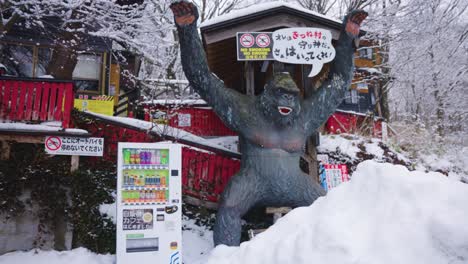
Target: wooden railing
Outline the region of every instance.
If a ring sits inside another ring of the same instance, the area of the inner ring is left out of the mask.
[[[29,122],[38,121],[62,121],[62,128],[68,128],[70,124],[70,117],[73,106],[74,93],[73,92],[73,83],[70,81],[65,81],[42,79],[21,79],[0,77],[0,120],[5,120]]]

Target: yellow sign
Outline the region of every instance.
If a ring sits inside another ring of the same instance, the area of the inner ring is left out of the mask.
[[[74,102],[74,107],[82,111],[90,111],[92,112],[110,116],[113,116],[114,108],[114,101],[112,100],[103,101],[105,100],[80,99],[75,99]]]

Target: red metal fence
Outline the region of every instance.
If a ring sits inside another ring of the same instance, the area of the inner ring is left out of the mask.
[[[226,127],[219,117],[214,112],[210,107],[196,107],[189,105],[186,106],[178,106],[173,108],[170,106],[156,106],[146,107],[146,112],[148,113],[145,118],[149,122],[151,118],[149,113],[152,111],[158,111],[165,112],[168,119],[168,124],[172,127],[179,128],[199,136],[233,136],[238,134]],[[179,120],[179,115],[189,115],[189,121],[182,124]]]
[[[15,121],[62,121],[62,128],[68,128],[70,124],[70,117],[73,106],[73,82],[67,82],[47,81],[34,79],[28,80],[0,79],[0,119]]]
[[[182,175],[183,193],[192,197],[194,197],[204,201],[217,202],[227,183],[232,176],[240,170],[240,160],[230,158],[211,153],[202,152],[185,146],[182,151]]]
[[[326,123],[325,127],[327,132],[333,134],[347,133],[351,134],[355,133],[366,134],[371,135],[375,137],[381,137],[381,127],[382,120],[376,120],[372,117],[363,115],[358,115],[350,113],[336,112],[330,116]]]

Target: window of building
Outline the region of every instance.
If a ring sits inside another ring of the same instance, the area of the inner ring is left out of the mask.
[[[78,91],[87,91],[98,92],[100,86],[102,63],[102,56],[93,54],[80,54],[78,57],[78,61],[73,72],[73,79]]]
[[[359,100],[358,94],[357,90],[353,89],[346,93],[345,102],[345,103],[350,104],[358,104]]]
[[[359,56],[360,58],[372,60],[373,58],[373,49],[371,48],[360,48],[359,51]]]
[[[11,44],[3,44],[2,42],[1,47],[2,51],[0,55],[0,64],[2,68],[2,75],[6,76],[23,77],[33,77],[33,46],[26,46]]]
[[[34,68],[35,70],[34,77],[36,77],[40,78],[46,75],[47,75],[47,67],[51,61],[53,49],[44,47],[39,47],[37,53],[37,62]]]

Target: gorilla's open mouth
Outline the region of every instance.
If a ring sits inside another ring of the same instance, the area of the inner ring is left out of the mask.
[[[292,112],[292,108],[283,106],[279,106],[278,109],[281,115],[288,115]]]

